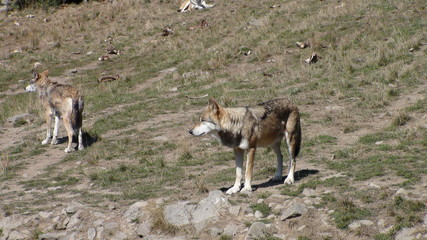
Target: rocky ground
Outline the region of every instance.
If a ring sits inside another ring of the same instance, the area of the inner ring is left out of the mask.
[[[67,205],[54,207],[50,212],[42,211],[35,215],[11,215],[0,219],[0,228],[3,232],[2,240],[37,239],[44,240],[103,239],[119,240],[132,239],[148,239],[152,240],[169,239],[179,240],[192,239],[290,239],[302,239],[298,236],[311,236],[310,239],[363,239],[363,231],[375,231],[384,233],[390,230],[393,226],[387,224],[385,218],[377,221],[365,220],[355,221],[349,225],[349,231],[339,231],[333,224],[330,215],[332,210],[317,207],[321,202],[318,190],[306,189],[303,192],[304,197],[291,198],[278,194],[273,194],[265,198],[253,199],[253,195],[248,195],[247,200],[240,203],[242,197],[228,196],[219,190],[209,192],[206,197],[197,202],[189,201],[180,201],[167,204],[165,199],[155,199],[147,201],[139,201],[128,207],[111,204],[101,209],[88,206],[75,201]],[[415,239],[427,239],[427,213],[423,222],[412,228],[404,228],[394,238],[398,240]],[[258,210],[254,210],[254,205],[267,206],[272,211],[266,214]],[[409,194],[404,190],[400,189],[396,191],[396,196]],[[372,184],[373,188],[379,187]]]

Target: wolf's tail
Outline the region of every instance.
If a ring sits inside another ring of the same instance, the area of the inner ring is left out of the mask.
[[[288,145],[289,151],[291,155],[292,159],[295,159],[298,155],[300,151],[302,138],[300,119],[300,115],[297,109],[296,109],[292,111],[291,112],[288,119],[288,120],[286,124],[286,130],[287,134],[286,138]]]
[[[78,99],[73,99],[72,106],[71,119],[71,123],[73,130],[74,134],[77,134],[80,128],[81,130],[82,126],[82,118],[84,106],[83,96],[79,96]]]

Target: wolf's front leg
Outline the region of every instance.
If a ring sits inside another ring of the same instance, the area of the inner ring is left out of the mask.
[[[253,173],[254,161],[256,150],[256,148],[251,148],[248,150],[247,157],[245,178],[245,182],[244,187],[241,191],[242,192],[252,192],[251,181],[252,175]]]
[[[47,112],[45,116],[46,118],[47,130],[46,135],[46,139],[42,141],[42,145],[48,144],[49,141],[51,137],[51,112]]]
[[[60,119],[59,116],[55,116],[55,120],[53,133],[53,137],[51,143],[53,145],[58,144],[57,135],[58,135],[58,131],[60,123]]]
[[[234,148],[235,161],[236,165],[236,178],[235,183],[233,187],[227,190],[226,194],[233,194],[239,192],[241,187],[240,188],[242,176],[243,158],[244,151],[242,149],[238,148]]]

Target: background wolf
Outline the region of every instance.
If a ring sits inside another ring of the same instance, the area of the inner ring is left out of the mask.
[[[283,158],[281,153],[280,146],[282,138],[285,137],[288,147],[290,157],[289,170],[285,183],[290,184],[294,182],[294,175],[296,162],[296,158],[299,152],[301,144],[301,135],[300,116],[298,108],[287,99],[277,99],[261,103],[255,106],[248,107],[226,108],[222,107],[212,98],[200,117],[200,121],[194,128],[190,130],[190,134],[197,136],[209,134],[219,139],[223,145],[233,148],[234,150],[236,165],[236,180],[234,186],[227,191],[227,194],[232,194],[240,191],[242,175],[243,155],[244,151],[247,150],[247,159],[244,188],[241,191],[251,191],[251,179],[253,170],[255,153],[257,147],[272,147],[277,157],[277,170],[272,180],[277,181],[282,179]]]
[[[59,84],[55,82],[50,81],[48,77],[48,72],[47,70],[41,73],[33,72],[33,76],[30,81],[30,85],[26,86],[26,91],[31,92],[37,91],[42,104],[46,110],[45,114],[47,127],[46,139],[42,141],[42,144],[48,144],[51,137],[52,139],[51,144],[57,144],[57,137],[59,126],[59,120],[61,116],[68,135],[68,145],[64,152],[70,152],[74,150],[71,146],[73,135],[78,135],[78,149],[80,150],[84,149],[82,141],[82,115],[84,107],[83,97],[80,94],[77,89],[72,86]],[[55,124],[52,138],[51,132],[51,123],[52,117],[55,117]]]

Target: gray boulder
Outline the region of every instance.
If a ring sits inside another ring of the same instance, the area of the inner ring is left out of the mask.
[[[299,203],[293,203],[292,205],[283,212],[280,218],[282,221],[287,219],[297,217],[302,215],[306,213],[307,211],[307,206],[303,204]]]
[[[165,206],[164,212],[165,220],[169,223],[179,227],[179,226],[183,226],[191,223],[191,214],[197,206],[193,204],[191,204],[187,201],[185,202],[179,202],[175,204]]]
[[[251,240],[262,239],[266,237],[267,235],[267,229],[265,224],[261,222],[254,222],[249,229],[249,230],[245,238],[245,240]]]

